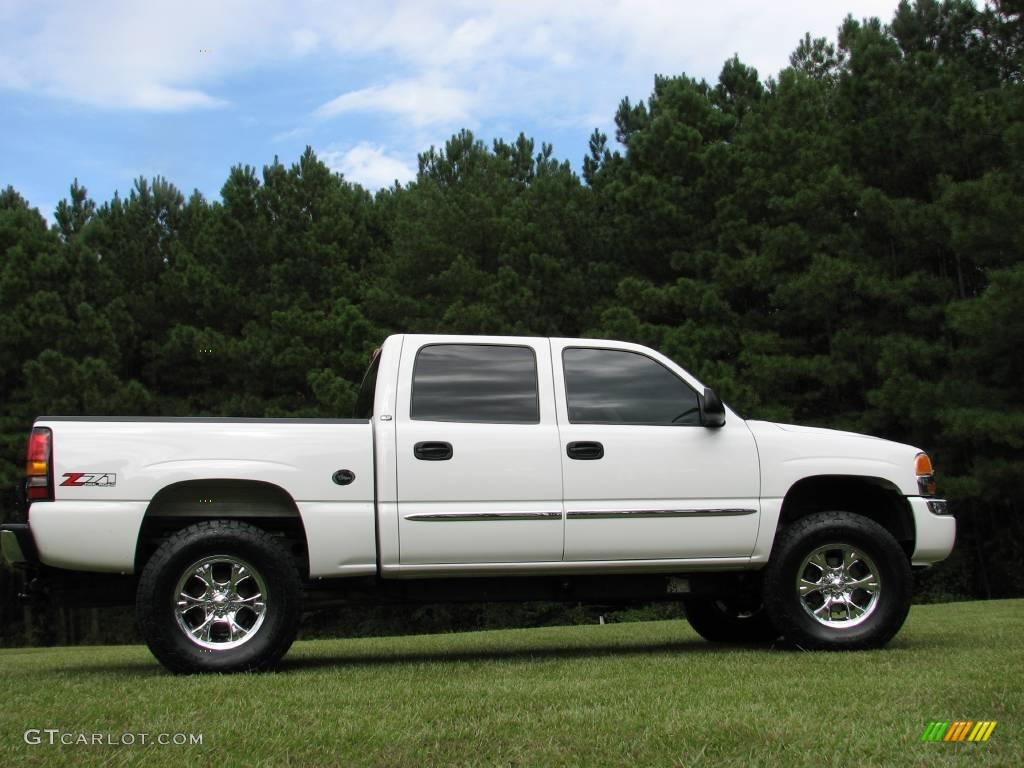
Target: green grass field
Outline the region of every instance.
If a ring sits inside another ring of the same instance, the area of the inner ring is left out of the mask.
[[[177,677],[167,675],[141,646],[8,650],[0,652],[0,765],[392,766],[449,765],[557,766],[916,766],[1024,766],[1024,739],[1021,735],[1024,694],[1024,600],[916,606],[896,640],[885,650],[865,653],[813,653],[711,646],[698,638],[682,620],[409,637],[297,642],[277,674]],[[202,733],[202,746],[74,745],[25,744],[23,734],[28,728],[58,728],[65,734]],[[998,720],[988,743],[921,743],[919,739],[929,720]]]

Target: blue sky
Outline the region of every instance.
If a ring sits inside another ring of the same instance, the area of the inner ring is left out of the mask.
[[[594,127],[614,136],[612,116],[624,95],[635,101],[649,97],[654,74],[686,74],[714,81],[724,61],[735,52],[764,79],[782,68],[804,32],[832,38],[846,13],[890,19],[897,0],[726,0],[691,2],[664,0],[434,2],[349,2],[321,0],[208,0],[192,2],[0,0],[0,187],[12,185],[49,218],[75,176],[98,202],[129,191],[136,176],[164,175],[187,195],[195,188],[215,200],[232,164],[247,163],[260,169],[276,155],[290,165],[308,144],[335,170],[371,189],[414,177],[417,154],[466,126],[482,139],[513,138],[520,132],[554,145],[555,155],[579,165]]]

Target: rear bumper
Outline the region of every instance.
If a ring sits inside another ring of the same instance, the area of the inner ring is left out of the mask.
[[[11,568],[16,567],[36,565],[39,563],[38,552],[28,523],[5,523],[0,525],[0,551],[4,565]]]
[[[908,497],[913,515],[915,530],[915,549],[912,556],[912,565],[923,566],[931,565],[944,559],[951,553],[955,542],[956,532],[956,520],[948,511],[948,506],[945,501],[920,497]]]

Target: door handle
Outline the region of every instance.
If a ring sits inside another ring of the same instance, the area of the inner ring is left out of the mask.
[[[569,458],[579,460],[598,460],[604,457],[604,449],[602,443],[594,441],[579,441],[568,443],[566,451]]]
[[[429,441],[425,442],[419,442],[414,445],[414,455],[416,459],[428,461],[443,461],[450,460],[453,455],[453,449],[451,444],[447,442],[436,441],[432,442]]]

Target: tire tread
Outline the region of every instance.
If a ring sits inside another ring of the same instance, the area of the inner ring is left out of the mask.
[[[301,612],[301,579],[295,559],[276,537],[259,528],[238,520],[218,519],[201,521],[175,532],[159,546],[143,568],[136,591],[136,616],[139,629],[151,651],[164,666],[175,673],[256,671],[272,667],[282,658],[294,641],[298,629]],[[255,659],[249,659],[244,653],[236,663],[200,664],[165,634],[167,630],[158,609],[159,582],[172,562],[182,551],[221,538],[233,539],[241,547],[266,554],[280,574],[285,591],[283,608],[291,617],[269,647]]]
[[[768,614],[781,634],[789,641],[806,650],[864,650],[882,647],[900,630],[909,610],[913,588],[913,577],[908,559],[899,544],[885,528],[867,517],[846,511],[830,510],[809,515],[783,528],[776,539],[771,558],[764,570],[763,597]],[[884,613],[867,627],[875,626],[870,632],[862,630],[846,637],[839,636],[829,637],[821,632],[809,632],[806,621],[801,615],[802,607],[793,600],[793,575],[787,569],[788,561],[797,557],[806,540],[837,538],[851,535],[858,541],[849,542],[873,551],[869,553],[880,569],[889,568],[894,573],[882,583],[883,591],[879,599],[886,601],[875,609]],[[862,546],[866,540],[871,546]]]

